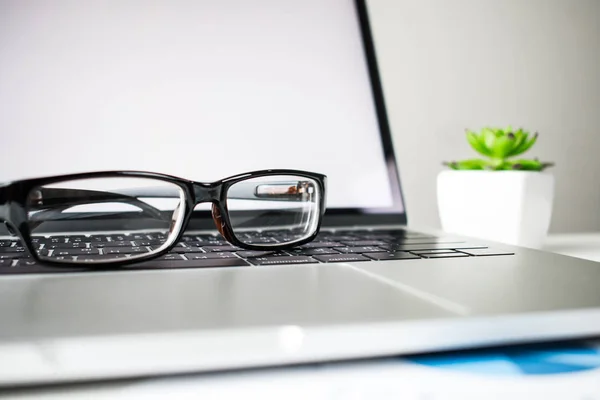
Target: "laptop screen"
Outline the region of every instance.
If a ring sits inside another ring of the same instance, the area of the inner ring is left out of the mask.
[[[143,170],[164,173],[199,181],[209,181],[252,170],[278,168],[302,169],[328,175],[327,209],[355,209],[373,212],[404,212],[394,186],[399,184],[386,159],[356,7],[352,0],[234,0],[90,1],[0,0],[0,181],[97,170]]]

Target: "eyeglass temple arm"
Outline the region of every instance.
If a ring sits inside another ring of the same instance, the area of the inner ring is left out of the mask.
[[[307,201],[306,194],[315,194],[315,187],[313,183],[306,181],[294,181],[292,182],[264,182],[260,183],[250,182],[241,182],[230,187],[227,193],[227,197],[233,199],[257,200],[272,201]]]
[[[69,219],[61,212],[67,209],[79,205],[117,202],[130,204],[141,209],[143,213],[157,219],[165,219],[160,210],[132,196],[129,196],[118,193],[78,189],[41,188],[33,191],[30,195],[29,203],[30,205],[30,210],[34,210],[38,207],[43,210],[31,216],[30,221],[39,223],[50,220],[54,216],[62,216],[57,219]],[[82,218],[79,214],[77,218]],[[47,209],[51,207],[55,207],[52,209]]]

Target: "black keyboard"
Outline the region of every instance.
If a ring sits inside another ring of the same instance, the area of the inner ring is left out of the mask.
[[[243,267],[294,264],[308,264],[344,262],[366,262],[392,260],[413,260],[422,259],[513,255],[514,253],[500,250],[450,237],[437,237],[407,230],[322,230],[314,241],[290,250],[274,252],[268,251],[250,251],[234,247],[217,234],[186,235],[168,254],[157,259],[117,268],[124,270],[191,268],[220,267]],[[137,234],[133,235],[81,235],[36,237],[33,242],[49,256],[64,259],[106,257],[107,254],[126,257],[148,251],[165,239],[153,234]],[[68,267],[51,267],[36,262],[18,240],[0,240],[0,275],[12,274],[90,271],[86,266]],[[249,232],[246,240],[256,243],[277,243],[277,234],[264,235],[260,232]]]

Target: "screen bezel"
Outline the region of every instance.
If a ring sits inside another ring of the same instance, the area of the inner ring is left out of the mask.
[[[374,225],[384,224],[389,225],[405,225],[407,221],[407,216],[393,144],[376,57],[376,53],[371,31],[366,0],[353,0],[359,24],[362,42],[370,80],[372,96],[375,106],[380,134],[393,203],[391,207],[383,208],[341,208],[327,209],[323,219],[322,227]],[[208,211],[195,211],[187,229],[210,229],[214,223]]]

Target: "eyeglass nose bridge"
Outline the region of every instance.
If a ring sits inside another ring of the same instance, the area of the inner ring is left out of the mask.
[[[194,195],[194,201],[196,205],[201,203],[210,202],[215,202],[220,200],[222,193],[222,189],[221,185],[215,186],[208,184],[195,182],[193,183]]]
[[[212,203],[211,214],[216,227],[219,232],[226,240],[231,241],[232,239],[231,235],[223,219],[221,211],[218,204],[222,196],[222,185],[215,186],[208,184],[194,182],[193,185],[194,190],[195,204],[210,202]]]

